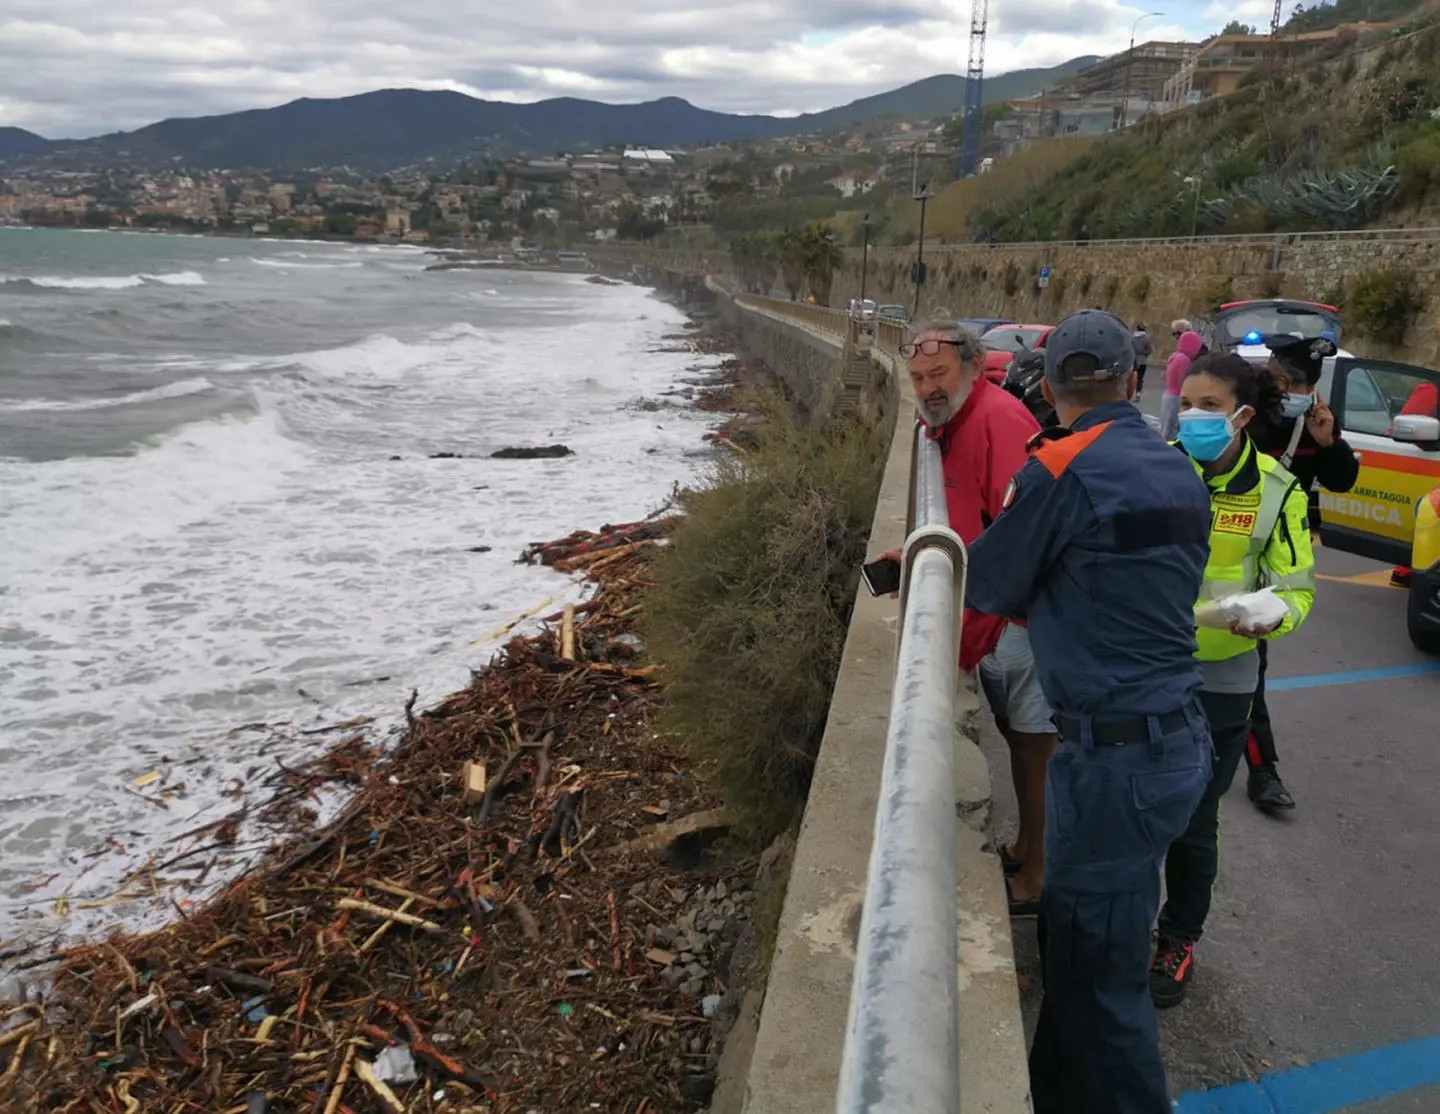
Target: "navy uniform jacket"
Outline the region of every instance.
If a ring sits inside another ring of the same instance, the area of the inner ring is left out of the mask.
[[[1004,510],[970,548],[965,602],[970,608],[1027,621],[1040,681],[1051,707],[1058,713],[1108,715],[1160,715],[1180,707],[1201,689],[1193,610],[1199,594],[1209,547],[1211,508],[1206,487],[1187,458],[1162,441],[1130,402],[1115,402],[1087,411],[1069,431],[1050,431],[1038,438],[1031,456],[1016,477]]]

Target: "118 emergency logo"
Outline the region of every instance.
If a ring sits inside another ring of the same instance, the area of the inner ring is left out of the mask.
[[[1213,532],[1248,536],[1253,532],[1257,516],[1255,511],[1239,511],[1217,510],[1214,521]]]

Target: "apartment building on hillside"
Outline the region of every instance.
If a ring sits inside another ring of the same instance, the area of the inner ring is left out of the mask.
[[[1246,75],[1260,67],[1273,64],[1282,67],[1313,62],[1342,53],[1366,35],[1391,30],[1396,24],[1359,22],[1341,25],[1327,30],[1280,36],[1231,34],[1216,36],[1200,46],[1190,61],[1165,83],[1162,98],[1166,111],[1173,111],[1213,97],[1227,96],[1237,91]]]

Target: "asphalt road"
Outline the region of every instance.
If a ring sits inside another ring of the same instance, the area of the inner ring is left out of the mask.
[[[1220,877],[1207,935],[1196,950],[1196,973],[1185,1003],[1161,1014],[1162,1040],[1176,1096],[1262,1079],[1281,1072],[1440,1033],[1440,671],[1368,681],[1344,677],[1349,672],[1399,666],[1440,667],[1411,648],[1405,633],[1405,592],[1384,585],[1389,567],[1323,549],[1317,556],[1321,579],[1313,612],[1302,629],[1272,646],[1271,677],[1310,680],[1270,696],[1283,774],[1300,807],[1280,821],[1258,813],[1245,797],[1243,765],[1222,812]],[[1403,1073],[1381,1066],[1398,1093],[1351,1109],[1369,1112],[1440,1111],[1440,1087],[1403,1087]],[[1032,1026],[1040,995],[1033,922],[1018,921],[1014,935],[1027,1023]],[[992,730],[983,739],[995,775],[997,831],[1012,831],[1014,811],[1002,741]],[[1311,1114],[1343,1108],[1322,1097],[1317,1105],[1197,1105],[1193,1096],[1185,1110]]]

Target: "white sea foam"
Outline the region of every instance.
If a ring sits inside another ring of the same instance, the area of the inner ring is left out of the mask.
[[[192,271],[158,274],[133,274],[121,276],[10,276],[0,277],[0,283],[29,284],[38,288],[72,290],[116,290],[140,287],[150,283],[171,286],[194,286],[205,285],[206,281],[202,275]]]
[[[108,398],[68,399],[35,399],[21,400],[0,398],[0,410],[23,411],[47,411],[70,412],[98,410],[177,398],[213,390],[215,385],[202,377],[168,383],[157,387]]]
[[[302,270],[347,270],[363,268],[364,263],[359,261],[350,261],[330,263],[311,263],[301,262],[295,258],[273,258],[251,257],[251,262],[257,265],[266,267]]]
[[[485,639],[510,618],[548,600],[579,600],[583,589],[562,574],[513,561],[524,544],[604,522],[641,517],[703,463],[701,436],[709,419],[687,411],[635,412],[627,404],[668,389],[702,359],[652,350],[684,317],[635,288],[575,288],[556,278],[508,294],[527,315],[550,303],[569,310],[557,324],[507,328],[506,306],[415,335],[393,328],[352,343],[285,356],[231,357],[178,384],[246,383],[257,399],[257,413],[194,422],[120,456],[0,462],[0,519],[7,525],[0,574],[5,589],[0,645],[0,938],[15,935],[22,910],[49,910],[57,897],[100,897],[164,841],[237,806],[219,793],[234,778],[260,800],[251,776],[324,745],[294,729],[375,713],[381,737],[413,685],[426,703],[461,685],[495,648]],[[123,916],[135,924],[171,911],[160,902],[72,913],[64,929],[83,932]],[[154,768],[185,790],[163,811],[124,791],[124,783]],[[557,460],[491,461],[489,453],[505,445],[567,443],[577,455]],[[20,883],[58,871],[61,876],[27,893]],[[113,832],[128,846],[124,854],[99,844]],[[274,731],[231,733],[260,720]]]

